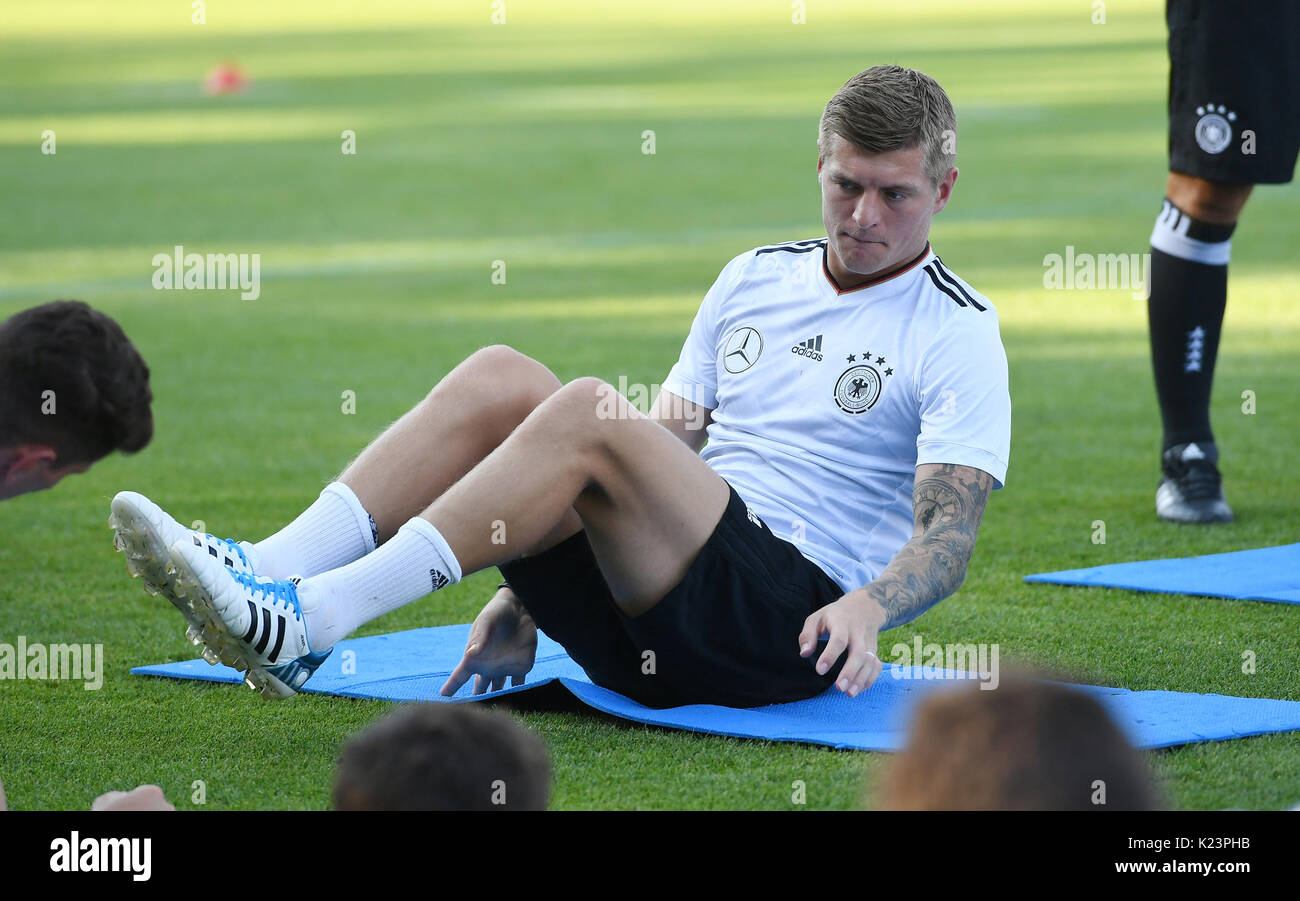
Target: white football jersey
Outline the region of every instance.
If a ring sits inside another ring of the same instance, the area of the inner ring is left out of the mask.
[[[990,474],[1000,489],[1008,466],[1011,411],[1006,360],[993,304],[945,268],[929,246],[909,265],[881,279],[841,293],[825,267],[826,238],[759,247],[732,259],[704,298],[678,361],[662,388],[713,411],[702,458],[729,483],[777,536],[790,541],[848,592],[872,582],[913,534],[913,479],[919,463],[971,465]]]

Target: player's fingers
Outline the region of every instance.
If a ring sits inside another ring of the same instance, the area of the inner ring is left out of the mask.
[[[856,654],[853,667],[846,665],[837,684],[841,686],[851,697],[855,697],[868,687],[874,680],[879,671],[879,662],[873,652],[863,648],[860,653]]]
[[[823,675],[830,670],[847,646],[847,640],[844,629],[831,628],[830,636],[825,649],[819,658],[816,667],[817,673]]]
[[[885,667],[884,660],[880,660],[879,634],[871,634],[867,641],[867,650],[872,652],[869,660],[870,666],[863,675],[862,688],[858,693],[865,692],[878,680]]]
[[[836,687],[846,693],[851,693],[856,685],[859,672],[863,665],[867,660],[867,649],[864,643],[858,640],[853,640],[850,644],[847,654],[836,680]]]
[[[519,686],[525,684],[526,673],[524,674],[511,675],[511,682],[512,686]]]
[[[488,686],[488,682],[483,675],[479,674],[475,676],[475,684],[473,694],[478,695],[483,694],[486,690]]]
[[[857,673],[865,659],[865,655],[862,648],[856,646],[856,642],[851,642],[840,669],[836,677],[836,689],[848,694],[854,685]]]
[[[468,658],[474,656],[480,652],[485,642],[483,632],[476,626],[472,628],[468,639],[464,656]]]
[[[883,662],[879,660],[877,655],[873,653],[864,679],[862,685],[861,691],[864,691],[872,686],[882,673],[883,669]]]
[[[491,692],[499,691],[505,687],[505,677],[503,676],[492,680],[491,687]]]
[[[808,616],[798,638],[800,649],[800,656],[806,657],[811,654],[822,631],[822,612],[819,610]]]
[[[456,668],[449,676],[440,691],[441,694],[448,697],[454,695],[468,680],[471,673],[466,660],[462,659],[460,663]]]

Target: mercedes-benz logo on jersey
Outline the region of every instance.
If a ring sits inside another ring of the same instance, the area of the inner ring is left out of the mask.
[[[863,357],[864,362],[850,367],[841,374],[837,381],[834,394],[837,405],[845,412],[851,414],[859,414],[871,409],[879,399],[882,390],[885,377],[892,376],[894,368],[886,368],[884,378],[876,367],[867,363],[872,357],[868,351]],[[877,357],[876,361],[881,365],[885,365],[884,357]]]
[[[1207,106],[1198,106],[1196,111],[1199,118],[1195,126],[1195,138],[1199,147],[1208,154],[1218,154],[1228,146],[1232,139],[1232,123],[1236,118],[1236,112],[1228,111],[1225,106],[1211,104]]]
[[[728,338],[724,351],[723,363],[727,371],[734,374],[746,371],[756,363],[762,353],[763,339],[758,330],[752,327],[738,327]]]

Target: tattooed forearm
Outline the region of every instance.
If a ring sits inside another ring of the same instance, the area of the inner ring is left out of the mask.
[[[912,620],[939,601],[953,594],[961,585],[974,547],[977,533],[993,480],[987,473],[971,467],[948,464],[928,465],[919,466],[914,489],[914,535],[867,590],[881,605],[887,617],[884,630]]]

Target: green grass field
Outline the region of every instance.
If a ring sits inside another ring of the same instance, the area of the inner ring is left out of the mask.
[[[201,518],[217,534],[260,539],[294,516],[376,434],[476,347],[503,341],[545,361],[561,376],[658,383],[675,360],[699,300],[730,257],[759,244],[823,235],[815,173],[815,127],[827,98],[866,65],[892,61],[928,71],[950,91],[960,119],[959,184],[931,237],[947,264],[997,304],[1011,369],[1013,442],[1007,487],[992,499],[964,588],[920,619],[881,641],[999,642],[1003,663],[1042,667],[1097,684],[1300,700],[1300,609],[1278,605],[1023,584],[1028,572],[1283,544],[1300,534],[1300,477],[1293,465],[1300,390],[1296,185],[1258,189],[1235,236],[1230,295],[1213,408],[1236,525],[1198,529],[1158,523],[1153,512],[1159,434],[1142,302],[1125,291],[1045,291],[1045,254],[1144,252],[1166,175],[1164,4],[1114,2],[1099,26],[1086,3],[811,4],[799,26],[787,1],[605,5],[508,0],[506,24],[492,25],[490,3],[208,3],[206,25],[191,24],[189,3],[46,3],[7,9],[0,37],[0,317],[57,297],[78,297],[118,318],[152,366],[157,438],[142,454],[111,458],[53,491],[0,503],[0,641],[103,643],[107,676],[99,692],[71,682],[0,682],[0,777],[15,809],[85,808],[98,793],[155,781],[180,808],[192,808],[192,783],[206,783],[206,808],[325,808],[337,745],[390,706],[310,695],[270,704],[246,689],[130,677],[132,665],[194,657],[174,608],[129,580],[106,523],[110,497],[125,487],[145,492],[185,521]],[[885,755],[660,731],[578,714],[515,713],[552,748],[555,808],[791,808],[791,782],[805,780],[808,809],[855,808]],[[1171,749],[1147,755],[1171,804],[1181,808],[1280,808],[1300,801],[1300,732]],[[153,291],[151,258],[179,244],[192,252],[261,253],[262,297],[241,301],[237,291]],[[368,625],[363,634],[469,621],[496,586],[492,570]],[[253,81],[240,95],[204,97],[200,81],[222,60],[237,60]],[[493,260],[506,261],[507,284],[492,283]],[[356,155],[340,152],[345,129],[356,132]],[[41,154],[43,131],[55,131],[57,153]],[[645,129],[655,131],[656,154],[641,153]],[[1257,413],[1242,413],[1242,392],[1255,392]],[[1094,521],[1105,521],[1106,544],[1093,543]],[[347,390],[356,392],[356,414],[341,411]]]

